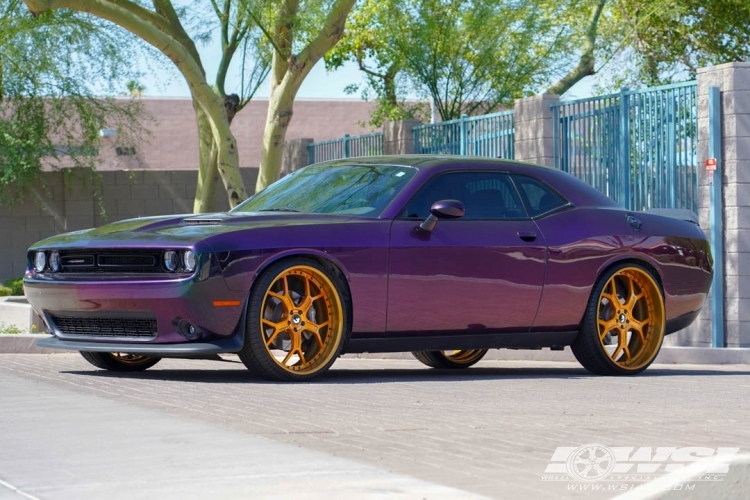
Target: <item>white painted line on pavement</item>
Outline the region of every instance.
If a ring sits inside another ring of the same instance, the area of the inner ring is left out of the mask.
[[[5,487],[18,494],[30,500],[40,500],[39,498],[24,492],[9,483],[6,482],[0,479],[0,486],[1,486]]]
[[[673,487],[681,483],[689,481],[705,472],[707,463],[714,462],[716,457],[710,457],[710,458],[699,460],[686,467],[669,473],[645,484],[640,488],[632,490],[613,498],[612,500],[652,500],[662,495]],[[750,463],[750,454],[741,454],[734,457],[730,464],[741,463]]]

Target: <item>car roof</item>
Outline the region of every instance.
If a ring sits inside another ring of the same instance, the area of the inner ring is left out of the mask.
[[[465,156],[457,155],[387,155],[383,156],[355,157],[325,162],[324,165],[365,165],[402,166],[411,167],[426,171],[434,169],[439,170],[450,170],[454,167],[467,168],[475,167],[483,169],[499,167],[512,174],[525,174],[532,175],[550,184],[566,198],[578,206],[591,206],[615,208],[621,208],[616,202],[593,187],[574,176],[552,167],[544,166],[513,160],[498,158]]]
[[[447,164],[459,163],[463,165],[485,165],[492,164],[513,165],[521,167],[527,167],[545,169],[552,168],[518,161],[498,158],[465,156],[461,155],[428,155],[424,154],[418,155],[414,154],[412,155],[390,155],[359,157],[353,157],[325,162],[328,164],[339,164],[386,165],[409,166],[421,169],[431,168],[443,166]]]

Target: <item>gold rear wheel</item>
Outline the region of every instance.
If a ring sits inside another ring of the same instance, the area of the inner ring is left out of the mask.
[[[474,350],[460,350],[438,351],[416,351],[411,353],[414,357],[425,365],[435,368],[467,368],[475,364],[485,356],[488,350],[486,349],[476,349]]]
[[[572,347],[577,359],[590,371],[601,374],[633,374],[641,372],[651,364],[660,350],[665,332],[666,317],[662,292],[654,277],[645,269],[636,265],[626,265],[613,269],[595,288],[584,322],[584,326]]]

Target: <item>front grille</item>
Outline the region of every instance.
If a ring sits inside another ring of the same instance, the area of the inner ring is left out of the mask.
[[[109,250],[88,251],[84,252],[73,250],[61,250],[61,273],[166,273],[162,263],[162,252],[157,250],[121,250],[117,251]]]
[[[157,262],[155,256],[151,255],[99,255],[98,260],[98,265],[104,267],[112,267],[116,266],[121,267],[154,267]]]
[[[61,334],[66,336],[115,338],[115,337],[138,338],[154,338],[156,335],[157,323],[155,318],[122,318],[87,316],[72,316],[50,315],[51,319]]]

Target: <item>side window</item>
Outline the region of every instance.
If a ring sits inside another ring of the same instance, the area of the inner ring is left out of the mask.
[[[567,204],[568,202],[558,194],[541,182],[526,176],[514,175],[513,179],[522,195],[528,211],[529,215],[533,217],[540,215]]]
[[[528,217],[527,216],[516,190],[507,174],[496,172],[458,172],[440,175],[428,181],[407,205],[404,212],[406,217],[423,219],[427,217],[433,203],[446,199],[456,199],[464,203],[466,210],[465,219],[515,219]]]

